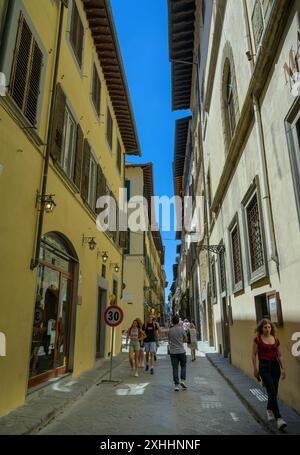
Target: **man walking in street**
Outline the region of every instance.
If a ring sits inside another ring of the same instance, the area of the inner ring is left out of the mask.
[[[169,344],[169,349],[173,371],[173,377],[175,386],[174,389],[175,391],[179,391],[179,382],[183,389],[188,389],[185,382],[186,378],[186,355],[183,343],[187,342],[187,338],[185,330],[179,326],[179,319],[178,315],[174,315],[172,319],[173,327],[171,327],[168,334]],[[179,363],[181,368],[180,377],[180,382],[179,379]]]
[[[159,331],[158,324],[154,322],[155,316],[150,314],[147,319],[147,321],[142,328],[146,335],[146,338],[144,339],[144,343],[146,355],[146,372],[149,368],[149,360],[150,362],[150,374],[154,374],[154,356],[156,352],[156,340]]]

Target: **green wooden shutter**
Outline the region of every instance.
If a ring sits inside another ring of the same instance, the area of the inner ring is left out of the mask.
[[[61,84],[58,83],[56,89],[55,101],[55,105],[52,120],[52,128],[50,142],[49,147],[50,145],[50,152],[53,159],[59,161],[61,156],[62,149],[63,135],[64,122],[66,101],[66,97],[62,89]]]

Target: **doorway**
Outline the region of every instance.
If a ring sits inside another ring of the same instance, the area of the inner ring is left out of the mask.
[[[106,307],[107,295],[107,290],[100,287],[98,289],[97,313],[97,318],[96,341],[96,358],[101,358],[105,356],[105,333],[104,312]]]
[[[222,297],[222,324],[223,344],[223,355],[225,358],[230,357],[230,332],[229,325],[228,308],[227,301],[226,297]]]
[[[72,309],[73,269],[73,262],[63,241],[56,235],[51,235],[44,236],[41,246],[40,257],[37,270],[38,274],[36,297],[33,321],[31,349],[29,367],[29,377],[28,386],[32,387],[50,378],[66,373],[69,367],[69,361]]]

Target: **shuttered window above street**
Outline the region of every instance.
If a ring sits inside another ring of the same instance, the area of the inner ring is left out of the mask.
[[[73,5],[71,23],[70,36],[70,40],[78,63],[81,69],[82,64],[83,42],[84,31],[83,27],[77,6],[75,1],[73,1]]]
[[[113,136],[113,122],[111,114],[108,105],[107,107],[107,111],[106,130],[106,137],[111,150],[112,150]]]
[[[9,92],[17,105],[32,125],[36,126],[38,104],[40,89],[40,85],[43,62],[43,54],[36,41],[22,13],[20,16],[12,69]]]
[[[73,180],[74,172],[75,159],[76,145],[76,134],[77,130],[75,121],[70,112],[67,106],[65,110],[64,123],[63,137],[62,146],[62,151],[60,159],[60,163],[63,169],[69,178]]]
[[[121,169],[122,153],[121,146],[119,140],[117,142],[117,154],[116,158],[117,166],[119,173],[121,173]]]
[[[98,116],[100,115],[100,111],[101,93],[101,85],[100,80],[95,64],[93,66],[93,75],[92,94],[92,98],[94,106],[96,110]]]
[[[96,196],[97,176],[97,163],[95,159],[92,154],[90,154],[89,169],[89,177],[88,198],[88,203],[92,210],[95,212],[96,206]]]

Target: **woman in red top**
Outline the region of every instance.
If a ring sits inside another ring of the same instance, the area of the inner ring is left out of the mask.
[[[266,388],[268,396],[267,411],[267,417],[269,421],[276,420],[278,429],[282,430],[288,425],[281,417],[279,410],[277,399],[279,378],[285,379],[285,373],[282,354],[279,341],[275,336],[275,328],[269,319],[263,319],[258,325],[255,331],[257,335],[253,342],[252,355],[252,359],[254,371],[254,376],[260,381],[261,378]],[[256,357],[258,356],[259,362],[259,368],[257,368]]]

